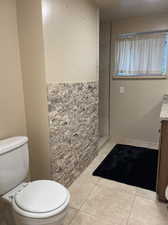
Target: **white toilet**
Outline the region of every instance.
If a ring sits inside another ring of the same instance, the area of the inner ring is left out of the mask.
[[[70,197],[69,191],[65,187],[58,183],[54,181],[46,180],[41,180],[30,182],[24,182],[27,176],[29,168],[28,140],[27,137],[15,137],[7,139],[0,141],[0,196],[1,200],[7,201],[11,205],[14,218],[13,224],[20,225],[34,225],[38,224],[43,225],[62,225],[65,217],[67,213]]]

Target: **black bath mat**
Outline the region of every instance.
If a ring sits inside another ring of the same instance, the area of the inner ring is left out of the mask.
[[[123,183],[147,189],[154,191],[156,191],[156,185],[157,167],[158,151],[153,149],[144,148],[126,145],[117,144],[113,149],[102,162],[94,172],[93,175],[105,178]]]

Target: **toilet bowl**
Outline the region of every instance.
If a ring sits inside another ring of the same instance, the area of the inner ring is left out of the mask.
[[[38,224],[49,225],[62,225],[65,217],[67,213],[70,197],[70,195],[68,191],[65,187],[58,183],[54,181],[44,180],[40,180],[27,183],[23,183],[2,197],[4,199],[10,203],[12,207],[13,215],[16,225],[34,225]]]
[[[11,217],[10,221],[10,225],[37,225],[62,225],[65,217],[67,213],[70,197],[69,191],[62,185],[54,181],[48,180],[39,180],[27,183],[23,182],[27,177],[29,169],[28,139],[27,137],[14,137],[3,140],[0,140],[0,200],[6,201],[8,204]]]

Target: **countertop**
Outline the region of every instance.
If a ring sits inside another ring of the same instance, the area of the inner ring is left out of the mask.
[[[160,119],[163,120],[168,120],[168,95],[164,95],[161,109],[160,115]]]

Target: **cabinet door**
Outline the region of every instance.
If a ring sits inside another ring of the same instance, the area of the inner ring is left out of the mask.
[[[168,184],[168,121],[162,121],[161,124],[160,141],[159,153],[158,164],[158,168],[157,185],[157,192],[159,200],[164,201],[166,201],[165,195],[165,191]]]

